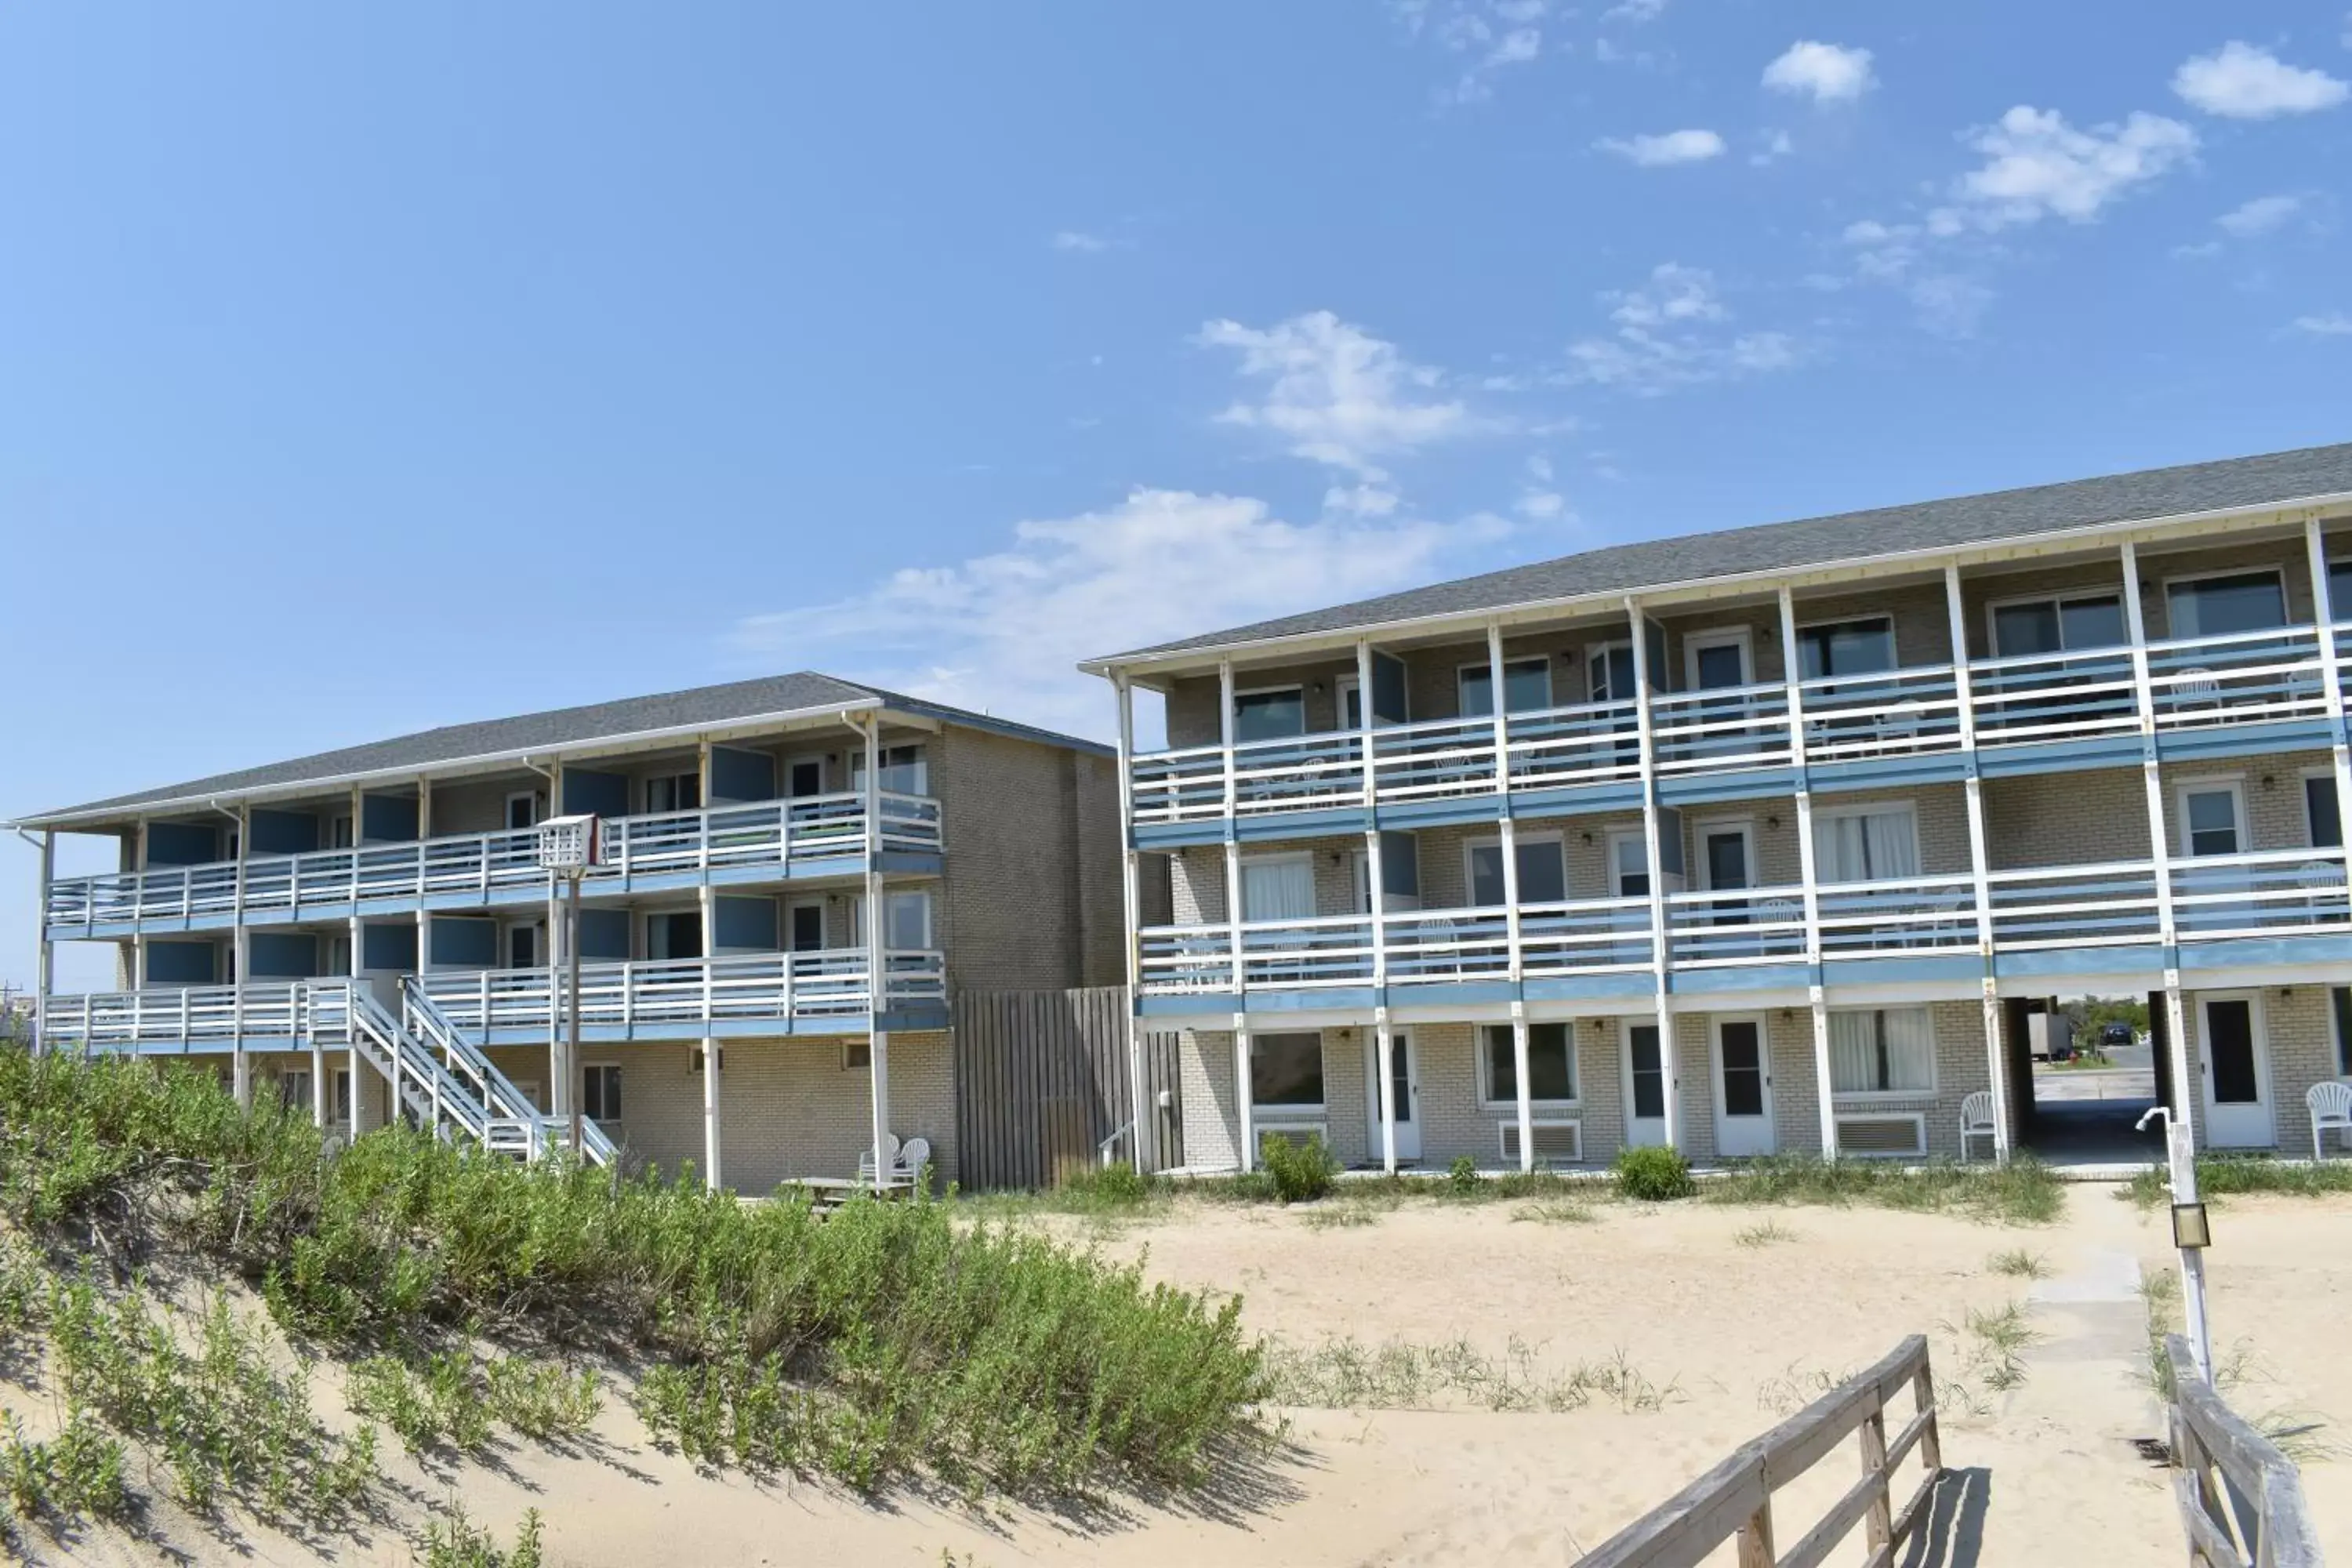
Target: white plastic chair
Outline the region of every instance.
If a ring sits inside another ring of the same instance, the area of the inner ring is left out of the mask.
[[[898,1170],[910,1178],[919,1177],[923,1168],[930,1161],[932,1150],[927,1139],[918,1136],[907,1140],[901,1150],[897,1163]]]
[[[2178,709],[2217,708],[2221,705],[2219,679],[2214,670],[2207,667],[2188,667],[2180,671],[2173,689],[2175,704]]]
[[[1991,1152],[1998,1153],[1998,1133],[1993,1113],[1993,1095],[1989,1089],[1970,1092],[1962,1100],[1960,1110],[1961,1161],[1968,1163],[1969,1138],[1982,1134],[1990,1141]]]
[[[2319,923],[2342,917],[2345,909],[2346,872],[2342,866],[2331,861],[2315,860],[2303,864],[2295,872],[2296,880],[2305,890],[2305,920],[2310,923]]]
[[[2324,1134],[2326,1130],[2334,1129],[2352,1142],[2352,1083],[2337,1080],[2324,1080],[2313,1085],[2305,1095],[2313,1130],[2315,1163],[2324,1159]]]
[[[870,1183],[875,1177],[874,1151],[869,1147],[860,1153],[856,1176],[860,1181]],[[895,1134],[885,1134],[884,1148],[895,1173],[900,1163],[900,1142]]]

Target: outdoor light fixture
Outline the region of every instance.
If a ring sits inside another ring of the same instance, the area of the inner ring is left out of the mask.
[[[2184,1251],[2202,1249],[2210,1246],[2211,1241],[2207,1205],[2201,1201],[2171,1205],[2172,1229],[2176,1248]]]

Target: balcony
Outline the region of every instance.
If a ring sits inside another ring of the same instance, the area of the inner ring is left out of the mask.
[[[51,884],[46,918],[53,931],[96,931],[147,924],[228,926],[238,918],[285,921],[342,916],[362,906],[460,908],[543,898],[549,879],[537,862],[536,829],[518,829],[249,859],[244,863],[242,905],[238,891],[240,868],[235,861],[61,879]],[[589,873],[583,889],[591,897],[700,880],[762,881],[811,871],[843,872],[866,852],[865,796],[849,793],[610,819],[604,824],[605,863]],[[940,808],[935,798],[883,793],[880,797],[881,851],[936,856],[942,848]]]
[[[701,1036],[862,1032],[867,1027],[869,995],[866,952],[859,948],[687,960],[583,965],[580,995],[583,1036],[600,1038],[683,1038]],[[313,1042],[339,1047],[349,1042],[351,979],[337,977],[50,996],[43,1029],[51,1047],[101,1051],[227,1051],[241,1036],[251,1048],[308,1049]],[[551,986],[562,984],[562,973],[539,970],[436,973],[420,977],[419,989],[455,1029],[472,1044],[544,1043],[549,1037]],[[909,1027],[944,1027],[945,990],[943,956],[935,951],[888,953],[885,1013]]]
[[[1641,713],[1632,699],[1508,713],[1500,751],[1491,716],[1385,724],[1370,731],[1368,803],[1365,736],[1358,731],[1237,742],[1233,748],[1229,807],[1225,747],[1196,746],[1136,755],[1130,766],[1138,843],[1176,845],[1220,837],[1229,816],[1244,837],[1316,829],[1315,813],[1342,811],[1359,830],[1367,803],[1394,825],[1491,817],[1499,778],[1515,799],[1549,794],[1562,806],[1598,809],[1639,803]],[[1860,786],[1960,776],[1965,737],[1958,672],[1949,664],[1800,681],[1802,726],[1790,723],[1788,687],[1778,683],[1653,694],[1648,707],[1660,796],[1693,800],[1782,789],[1801,734],[1804,762],[1819,784]],[[2294,627],[2147,643],[2149,722],[2162,751],[2182,756],[2327,744],[2328,709],[2317,629]],[[2129,648],[1969,660],[1969,705],[1979,764],[1988,773],[2137,762],[2142,715]],[[2352,624],[2336,627],[2339,656],[2352,659]]]
[[[1375,982],[1374,917],[1347,916],[1241,924],[1236,988],[1234,928],[1223,922],[1146,929],[1142,933],[1142,992],[1150,1012],[1230,1011],[1241,992],[1286,1006],[1366,1005]],[[2169,868],[2174,924],[2186,964],[2352,959],[2352,910],[2342,849],[2295,849],[2175,861]],[[1993,871],[1988,878],[1995,973],[2102,973],[2161,968],[2158,869],[2148,861]],[[1830,981],[1945,975],[1973,987],[1981,973],[1977,901],[1970,877],[1928,876],[1819,888],[1819,954]],[[1808,946],[1803,888],[1785,886],[1666,895],[1669,982],[1677,992],[1769,986],[1805,983]],[[1523,905],[1517,948],[1527,995],[1651,995],[1653,914],[1646,898]],[[1504,909],[1388,912],[1378,916],[1390,1005],[1407,1006],[1443,984],[1491,986],[1512,977],[1512,936]],[[1900,970],[1857,967],[1880,961],[1903,961]],[[2320,951],[2286,945],[2326,938]],[[1450,999],[1491,999],[1474,990]]]

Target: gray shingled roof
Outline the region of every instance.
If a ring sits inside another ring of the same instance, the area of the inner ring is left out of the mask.
[[[1108,755],[1110,747],[807,670],[782,675],[440,728],[25,816],[26,826],[168,802],[197,801],[373,773],[426,770],[437,764],[530,752],[546,752],[649,731],[714,727],[774,716],[880,703],[886,709]]]
[[[1125,659],[1606,593],[1625,593],[1741,574],[1796,570],[1893,553],[1959,548],[2111,524],[2273,504],[2352,492],[2352,443],[2348,443],[1619,545],[1166,643],[1107,658]]]

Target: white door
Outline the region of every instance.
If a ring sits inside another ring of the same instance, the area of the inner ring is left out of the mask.
[[[2261,1148],[2276,1144],[2264,1022],[2259,994],[2207,994],[2200,999],[2200,1041],[2208,1142],[2214,1147]]]
[[[1418,1086],[1417,1063],[1409,1029],[1393,1030],[1391,1057],[1394,1104],[1396,1153],[1399,1161],[1415,1161],[1421,1157],[1422,1142],[1417,1108]],[[1375,1160],[1383,1159],[1384,1146],[1379,1085],[1377,1030],[1365,1030],[1365,1034],[1368,1133],[1368,1145]]]
[[[1624,1104],[1628,1107],[1625,1139],[1628,1147],[1663,1145],[1667,1142],[1666,1111],[1667,1081],[1655,1019],[1624,1021],[1622,1026]]]
[[[1769,1057],[1763,1023],[1759,1017],[1718,1017],[1711,1024],[1717,1153],[1725,1158],[1769,1154],[1775,1149]]]

